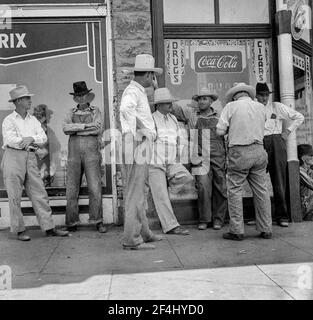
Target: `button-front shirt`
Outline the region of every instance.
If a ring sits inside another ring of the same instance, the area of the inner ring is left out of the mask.
[[[152,116],[147,96],[144,87],[135,81],[131,81],[124,91],[122,96],[120,108],[120,118],[122,130],[123,133],[131,132],[135,137],[137,130],[142,130],[154,140],[156,136],[155,125]]]
[[[220,119],[217,125],[217,129],[225,132],[229,128],[228,136],[229,146],[230,147],[237,145],[249,145],[254,143],[263,144],[265,121],[266,120],[265,107],[261,103],[254,101],[249,97],[241,97],[236,101],[228,103],[222,111]]]
[[[152,114],[155,123],[157,135],[156,139],[153,145],[153,153],[152,164],[164,165],[165,164],[171,164],[175,163],[177,152],[177,142],[179,126],[178,127],[178,122],[175,116],[171,114],[163,114],[157,111]]]
[[[265,106],[266,115],[265,132],[265,136],[276,134],[281,134],[282,130],[283,120],[292,121],[288,128],[291,132],[295,130],[302,124],[304,120],[304,116],[300,113],[293,109],[281,103],[277,102],[269,102],[267,106]]]
[[[69,135],[73,135],[73,134],[82,136],[95,135],[100,135],[102,132],[102,119],[100,110],[97,107],[89,105],[86,109],[79,109],[78,106],[72,109],[66,116],[63,122],[63,130],[65,134]],[[97,128],[93,130],[86,129],[84,124],[87,124],[92,124]]]
[[[41,126],[40,122],[33,116],[28,113],[24,119],[15,111],[7,116],[4,120],[2,124],[3,145],[2,147],[4,150],[7,146],[13,148],[18,149],[22,149],[19,144],[21,143],[23,138],[28,137],[32,137],[34,140],[33,144],[42,145],[47,142],[47,137],[44,131]]]

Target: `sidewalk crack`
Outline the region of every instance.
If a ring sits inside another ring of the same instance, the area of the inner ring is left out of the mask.
[[[110,281],[108,293],[108,299],[106,300],[110,300],[111,292],[112,285],[113,281],[113,277],[114,273],[112,269],[111,274],[111,276]]]
[[[280,285],[267,274],[257,265],[255,263],[255,265],[259,270],[260,271],[271,281],[278,287],[293,300],[296,300],[289,292]]]
[[[40,268],[39,274],[41,275],[49,262],[54,254],[58,248],[60,244],[60,242],[63,240],[59,240],[56,246],[53,250],[49,256],[47,260],[41,269]]]
[[[169,245],[175,254],[180,264],[182,269],[184,269],[184,266],[181,260],[176,251],[172,245],[171,240],[170,242],[168,238],[166,238],[169,244]]]

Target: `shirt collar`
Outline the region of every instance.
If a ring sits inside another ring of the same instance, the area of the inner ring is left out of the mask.
[[[199,116],[208,116],[215,115],[217,114],[217,110],[216,112],[211,106],[205,113],[201,113],[201,111],[199,110],[195,113]]]
[[[129,83],[132,85],[136,87],[141,91],[144,93],[145,93],[145,89],[141,84],[140,85],[137,81],[133,80]]]
[[[164,118],[166,115],[168,118],[170,113],[164,114],[162,113],[158,110],[156,111],[155,112],[158,117]]]
[[[13,114],[15,118],[18,117],[22,118],[23,119],[20,114],[15,111],[13,111]],[[31,117],[30,113],[27,111],[26,118],[27,118]]]
[[[237,101],[244,100],[252,100],[252,98],[251,97],[243,96],[244,97],[240,97]]]
[[[79,111],[92,111],[96,108],[95,107],[90,105],[89,103],[88,106],[86,109],[82,110]],[[79,110],[78,107],[80,105],[77,105],[77,106],[73,108],[73,113],[77,112]]]

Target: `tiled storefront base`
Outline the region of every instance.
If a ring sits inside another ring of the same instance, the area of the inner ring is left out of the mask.
[[[56,198],[52,197],[49,201],[51,207],[53,211],[53,217],[55,224],[61,226],[65,224],[65,217],[66,199],[63,197]],[[24,221],[26,226],[38,226],[38,223],[35,214],[33,210],[32,205],[28,198],[23,198],[21,204],[22,209],[24,217]],[[7,228],[10,226],[9,211],[9,205],[7,199],[2,199],[0,202],[0,229]],[[114,223],[113,206],[113,198],[102,198],[104,221],[107,224]],[[82,224],[88,224],[88,207],[89,201],[87,197],[82,197],[79,199],[80,215],[80,219]]]

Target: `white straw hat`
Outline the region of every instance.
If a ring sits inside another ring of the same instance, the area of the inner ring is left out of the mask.
[[[245,83],[236,83],[235,86],[228,90],[226,94],[226,99],[227,103],[232,101],[233,96],[239,92],[247,92],[251,98],[253,100],[254,100],[256,95],[256,91],[255,88]]]
[[[149,54],[140,54],[136,56],[135,61],[135,66],[131,68],[124,68],[124,69],[132,71],[147,72],[154,72],[160,75],[163,73],[163,69],[161,68],[156,68],[155,65],[155,59]]]
[[[214,93],[213,93],[207,88],[203,88],[201,89],[199,94],[194,96],[193,99],[197,101],[198,101],[200,97],[208,96],[212,98],[215,102],[218,98],[218,95]]]
[[[155,90],[154,95],[154,105],[158,104],[174,102],[175,101],[177,101],[177,99],[174,99],[170,92],[168,88],[159,88]]]
[[[19,86],[13,89],[9,92],[11,99],[10,98],[9,102],[13,102],[15,100],[19,98],[26,97],[34,96],[34,94],[29,93],[29,92],[26,86]]]

